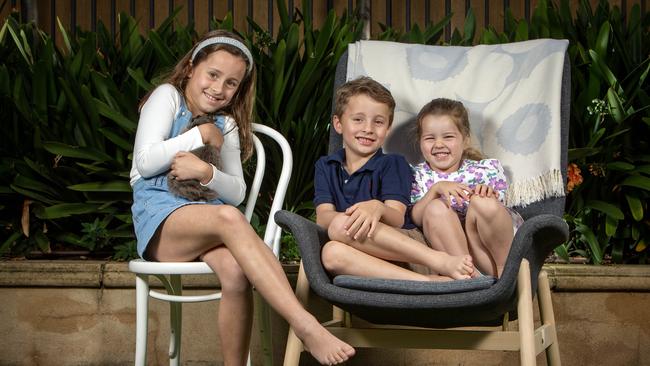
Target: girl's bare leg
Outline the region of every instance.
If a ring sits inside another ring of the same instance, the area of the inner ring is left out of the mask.
[[[467,214],[465,226],[468,240],[473,253],[481,253],[480,258],[489,257],[491,262],[485,264],[485,261],[477,262],[480,269],[484,273],[499,277],[501,274],[511,247],[512,241],[514,235],[512,227],[512,219],[506,208],[495,199],[486,197],[474,196],[471,199]]]
[[[345,361],[355,353],[353,348],[332,335],[309,313],[300,304],[294,294],[279,262],[272,252],[257,235],[239,210],[229,205],[189,205],[180,208],[170,215],[161,227],[158,245],[155,246],[153,255],[161,260],[190,261],[223,243],[228,249],[249,280],[272,307],[287,320],[310,353],[322,364],[337,364]]]
[[[321,257],[325,269],[330,273],[334,275],[342,275],[342,274],[366,277],[405,280],[424,281],[435,280],[440,281],[451,280],[451,277],[441,276],[431,276],[417,273],[387,261],[358,250],[351,246],[337,241],[331,241],[326,243],[322,250]]]
[[[462,255],[456,256],[450,255],[445,252],[435,250],[423,245],[392,227],[379,222],[372,237],[361,241],[355,240],[346,234],[344,223],[347,217],[342,214],[335,217],[330,224],[328,231],[330,239],[347,244],[358,250],[382,259],[425,265],[436,273],[456,279],[468,279],[473,272],[472,258],[468,255]]]
[[[492,258],[486,250],[478,251],[473,247],[469,247],[467,237],[457,213],[449,207],[441,200],[432,200],[425,208],[423,219],[423,231],[427,239],[431,243],[432,247],[446,252],[452,255],[456,255],[471,254],[474,264],[479,268],[484,268],[491,266]]]
[[[253,316],[253,305],[252,288],[242,269],[225,246],[220,246],[205,253],[200,258],[213,269],[220,279],[222,294],[218,316],[218,324],[224,365],[238,365],[242,366],[246,364],[251,336]]]

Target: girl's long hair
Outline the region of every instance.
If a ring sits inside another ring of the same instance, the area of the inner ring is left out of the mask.
[[[416,118],[416,131],[417,141],[420,140],[422,132],[422,121],[426,115],[441,116],[449,116],[456,126],[464,138],[468,142],[463,152],[462,159],[480,160],[485,157],[480,151],[469,144],[471,141],[471,133],[468,113],[462,102],[444,98],[436,98],[431,101],[422,107]]]
[[[253,150],[252,123],[255,98],[256,67],[253,62],[251,70],[246,73],[231,101],[228,105],[216,112],[231,116],[236,122],[239,128],[239,136],[243,162],[251,157]],[[186,54],[182,57],[168,76],[164,79],[165,83],[172,84],[183,95],[189,79],[189,74],[193,65],[197,65],[204,60],[212,53],[221,50],[242,58],[248,67],[250,62],[243,52],[236,47],[228,44],[212,44],[201,49],[192,61],[191,56],[196,46],[204,40],[214,37],[225,37],[232,38],[244,43],[241,37],[229,31],[223,30],[215,30],[205,33]],[[150,93],[143,98],[140,104],[140,109],[149,97]]]

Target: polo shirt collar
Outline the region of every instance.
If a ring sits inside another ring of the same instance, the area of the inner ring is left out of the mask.
[[[379,148],[377,152],[358,170],[354,173],[367,170],[371,171],[375,170],[378,166],[378,162],[380,157],[384,155],[382,148]],[[345,163],[345,149],[343,148],[332,154],[327,157],[327,163],[334,162],[338,162],[342,167]]]

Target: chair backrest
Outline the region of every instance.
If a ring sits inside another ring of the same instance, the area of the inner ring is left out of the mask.
[[[289,144],[282,134],[271,128],[261,124],[253,123],[253,132],[256,134],[263,134],[274,140],[280,146],[282,153],[282,168],[274,194],[271,207],[267,221],[264,237],[264,241],[273,251],[277,258],[279,254],[281,233],[281,229],[276,223],[274,217],[275,213],[282,208],[291,174],[293,162],[292,151]],[[259,138],[254,135],[253,139],[257,161],[253,181],[251,184],[245,208],[245,215],[250,223],[258,195],[263,180],[266,164],[266,156],[264,147]]]
[[[568,161],[567,154],[570,108],[570,100],[571,82],[569,58],[565,56],[562,68],[559,111],[560,109],[560,129],[558,147],[561,151],[559,157],[562,182],[566,182]],[[410,143],[415,140],[409,129],[402,127],[394,128],[384,148],[386,152],[400,153],[406,157],[409,162],[416,163],[420,157],[419,150],[415,143]],[[541,214],[551,214],[562,217],[565,204],[565,195],[547,196],[540,200],[524,205],[515,205],[514,207],[525,219]],[[349,51],[346,51],[338,61],[334,83],[334,92],[350,78],[348,70]],[[330,131],[328,153],[336,151],[342,147],[342,138],[332,127]],[[390,85],[386,85],[394,96],[398,99]],[[540,89],[548,86],[539,85]],[[470,120],[473,114],[470,109]],[[388,44],[393,42],[384,42]],[[467,108],[469,104],[465,103]]]

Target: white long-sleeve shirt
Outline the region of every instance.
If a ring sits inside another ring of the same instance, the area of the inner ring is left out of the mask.
[[[140,115],[134,146],[133,162],[130,174],[130,184],[132,185],[141,177],[148,178],[169,170],[175,154],[180,151],[189,151],[204,145],[198,127],[194,127],[189,130],[174,137],[168,139],[175,119],[181,108],[183,97],[174,86],[166,83],[156,88],[143,106]],[[224,141],[220,153],[222,169],[220,170],[213,166],[213,175],[211,181],[205,185],[216,192],[223,202],[237,206],[244,200],[246,188],[242,170],[240,144],[237,125],[234,119],[226,117],[224,125]]]

